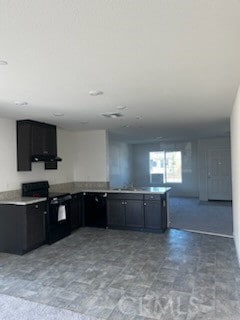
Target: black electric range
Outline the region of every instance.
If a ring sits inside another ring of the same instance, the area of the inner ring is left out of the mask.
[[[49,245],[67,236],[71,233],[70,204],[71,196],[69,193],[53,192],[49,192],[49,185],[48,181],[40,181],[36,182],[26,183],[22,184],[22,196],[35,197],[47,197],[47,204],[46,227],[46,240]]]

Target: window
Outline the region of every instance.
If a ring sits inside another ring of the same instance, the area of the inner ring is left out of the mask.
[[[150,169],[150,182],[154,184],[160,183],[182,183],[182,156],[181,151],[171,151],[167,152],[163,151],[158,151],[156,152],[151,152],[149,153]]]

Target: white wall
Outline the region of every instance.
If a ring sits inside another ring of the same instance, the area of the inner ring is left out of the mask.
[[[74,168],[74,181],[85,181],[89,182],[94,181],[98,182],[99,181],[105,182],[109,181],[109,176],[108,137],[106,130],[95,130],[93,131],[83,131],[74,133],[74,147],[75,151]]]
[[[109,181],[109,176],[108,163],[109,159],[108,154],[108,136],[105,130],[79,132],[75,133],[57,128],[57,137],[58,155],[64,160],[58,163],[58,170],[44,170],[44,163],[32,163],[32,171],[26,172],[17,172],[16,131],[16,120],[0,119],[0,192],[18,189],[21,189],[21,183],[42,180],[48,180],[50,184],[65,183],[75,181]]]
[[[207,154],[208,156],[208,150],[215,147],[226,147],[230,149],[230,138],[216,138],[212,139],[202,139],[198,141],[198,157],[199,179],[199,200],[204,201],[208,201],[208,165],[207,163],[208,159]]]
[[[71,143],[73,134],[67,131],[58,129],[57,132],[58,154],[63,160],[62,162],[58,163],[58,170],[44,170],[44,163],[32,163],[32,171],[26,172],[18,172],[17,169],[16,134],[16,121],[7,119],[0,118],[0,188],[0,192],[11,190],[20,189],[22,184],[20,183],[41,180],[48,180],[51,184],[69,182],[73,181],[73,164],[72,151],[73,147]]]
[[[109,135],[109,172],[110,188],[117,188],[130,185],[133,183],[132,166],[132,146],[120,140],[116,137],[112,135]]]
[[[238,93],[231,115],[231,148],[232,170],[232,181],[233,203],[233,231],[239,262],[240,264],[240,195],[240,138],[240,87]]]

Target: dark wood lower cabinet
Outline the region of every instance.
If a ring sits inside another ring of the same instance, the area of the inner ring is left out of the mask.
[[[0,251],[5,252],[19,254],[23,254],[45,243],[46,239],[46,230],[45,225],[46,215],[46,202],[40,202],[35,204],[25,205],[20,205],[4,204],[0,205]]]
[[[162,226],[161,217],[162,216],[161,211],[161,202],[159,201],[153,201],[149,200],[144,202],[145,223],[145,228],[150,229],[156,230],[160,230]]]
[[[167,200],[166,195],[154,194],[143,194],[125,193],[127,194],[119,193],[109,193],[107,201],[107,211],[108,227],[112,228],[144,230],[148,231],[159,232],[164,232],[167,227]]]
[[[164,230],[165,231],[168,227],[168,201],[167,194],[164,194],[161,198],[161,218],[162,230]]]
[[[83,197],[82,193],[76,193],[78,194],[73,194],[72,196],[70,208],[71,212],[71,230],[78,229],[76,228],[82,227],[82,211],[83,211],[82,207]]]
[[[139,200],[127,200],[126,202],[125,200],[126,219],[126,227],[133,228],[143,228],[144,226],[144,218],[143,201]]]
[[[125,227],[126,223],[125,212],[125,204],[124,200],[116,199],[112,199],[110,197],[107,201],[107,216],[108,226],[110,227],[121,228]]]
[[[72,195],[71,206],[71,226],[72,230],[82,226],[97,227],[105,228],[107,226],[111,228],[163,232],[167,229],[168,199],[167,194],[158,195],[129,193],[91,193],[78,193]],[[45,223],[47,206],[46,202],[39,202],[34,204],[26,205],[0,204],[0,252],[5,252],[19,254],[23,254],[41,245],[46,242],[46,227]]]
[[[25,250],[27,251],[37,247],[38,246],[42,244],[43,244],[46,239],[45,222],[45,216],[46,208],[45,204],[34,204],[36,205],[31,205],[27,206],[26,211],[26,226],[27,230],[26,245]]]
[[[107,211],[108,227],[125,229],[129,228],[130,229],[136,229],[143,228],[144,224],[143,203],[143,194],[123,193],[109,193],[107,200]]]

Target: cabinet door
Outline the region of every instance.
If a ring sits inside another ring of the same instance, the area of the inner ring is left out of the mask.
[[[44,150],[44,127],[40,124],[32,124],[32,155],[34,155],[43,154]]]
[[[31,154],[32,150],[31,141],[31,126],[30,124],[23,121],[17,121],[17,170],[20,171],[31,171]]]
[[[0,252],[6,252],[16,254],[21,254],[25,253],[26,249],[26,211],[25,206],[21,206],[6,204],[0,204]]]
[[[44,151],[46,151],[51,155],[57,155],[57,149],[56,132],[56,126],[46,125],[44,129]]]
[[[108,199],[107,202],[107,223],[109,227],[121,227],[119,228],[125,227],[126,222],[125,219],[125,204],[124,200],[116,199]]]
[[[126,225],[127,227],[140,228],[144,227],[144,218],[143,201],[139,200],[127,200],[125,201],[126,215]]]
[[[162,220],[161,213],[161,202],[160,200],[158,201],[155,200],[151,201],[145,201],[144,204],[145,222],[145,228],[154,229],[159,229],[159,231],[162,227],[162,223],[161,218]]]
[[[162,229],[164,232],[167,228],[167,213],[168,215],[167,210],[168,212],[167,204],[168,206],[167,200],[167,196],[165,193],[161,198],[161,219]]]
[[[54,126],[36,123],[32,124],[32,154],[35,155],[40,154],[53,155],[57,155],[56,144],[56,127]]]
[[[44,202],[40,202],[40,203],[29,205],[27,206],[26,211],[26,250],[29,250],[37,247],[44,243],[46,239],[45,219],[46,207],[46,203]]]
[[[78,228],[82,226],[82,195],[80,194],[74,194],[72,197],[71,204],[71,208],[70,206],[71,212],[71,228],[72,230]]]

